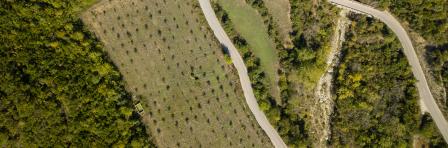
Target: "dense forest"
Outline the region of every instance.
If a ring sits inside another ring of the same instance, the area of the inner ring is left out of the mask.
[[[358,0],[358,1],[377,7],[388,10],[399,19],[409,26],[410,29],[420,34],[427,42],[426,49],[426,54],[427,60],[431,67],[431,70],[438,82],[441,82],[444,87],[445,85],[445,92],[448,92],[447,85],[448,79],[447,75],[448,71],[448,60],[447,56],[448,46],[448,1],[444,0],[417,0],[407,1],[385,0]],[[448,109],[448,101],[445,101],[447,107]]]
[[[409,24],[409,27],[419,33],[427,40],[432,44],[440,45],[448,42],[448,12],[448,1],[444,0],[409,0],[405,1],[393,0],[357,0],[359,1],[379,8],[388,10],[399,19]]]
[[[299,68],[304,69],[310,67],[321,67],[325,65],[325,60],[326,56],[324,53],[329,47],[330,40],[333,33],[338,10],[329,3],[325,1],[318,1],[318,4],[313,4],[312,0],[290,0],[291,6],[291,18],[293,25],[293,32],[291,34],[294,46],[292,49],[283,51],[285,53],[280,55],[282,59],[282,63],[285,67],[285,69],[290,68]],[[317,80],[312,80],[308,78],[310,81],[314,82]]]
[[[415,81],[408,63],[401,50],[401,45],[391,30],[381,22],[361,15],[352,14],[348,17],[354,21],[346,35],[346,43],[345,41],[342,48],[343,56],[338,71],[337,78],[335,81],[337,94],[335,114],[332,120],[332,135],[331,144],[335,146],[343,145],[367,147],[375,146],[386,147],[411,147],[415,135],[422,136],[428,139],[431,146],[443,146],[444,142],[437,129],[427,115],[421,117],[417,101],[417,91],[414,85]]]
[[[151,147],[150,137],[146,132],[145,126],[140,122],[138,114],[134,110],[130,95],[125,91],[120,74],[110,62],[102,51],[102,46],[96,38],[86,30],[77,15],[83,8],[94,3],[90,0],[85,1],[79,0],[66,1],[62,0],[31,0],[15,1],[1,0],[0,5],[0,42],[0,94],[0,147],[93,147],[127,146],[142,147]]]
[[[428,46],[427,49],[428,49],[426,54],[428,62],[429,63],[434,74],[437,75],[437,80],[442,83],[442,87],[443,85],[445,89],[446,96],[448,96],[448,43],[443,45],[437,46]],[[448,107],[448,100],[445,100],[445,103],[447,109]]]

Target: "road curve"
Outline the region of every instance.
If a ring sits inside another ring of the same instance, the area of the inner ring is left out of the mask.
[[[444,117],[433,97],[430,90],[423,71],[418,59],[411,41],[406,31],[396,19],[389,13],[385,11],[380,11],[373,8],[367,5],[362,4],[354,1],[348,0],[328,0],[332,3],[343,7],[348,8],[357,12],[365,13],[374,17],[382,21],[395,33],[402,45],[403,49],[408,61],[411,66],[413,74],[417,81],[416,86],[418,90],[420,98],[425,106],[435,122],[437,126],[444,138],[447,143],[448,141],[448,125],[447,121]]]
[[[225,32],[217,18],[209,0],[199,0],[201,8],[209,25],[213,31],[215,36],[220,42],[222,44],[228,48],[232,61],[238,72],[239,77],[246,101],[251,111],[254,115],[256,120],[258,123],[268,136],[273,144],[277,148],[286,148],[287,146],[279,135],[276,130],[269,122],[265,115],[260,109],[258,105],[252,89],[251,84],[246,67],[243,60],[238,51],[233,44]]]

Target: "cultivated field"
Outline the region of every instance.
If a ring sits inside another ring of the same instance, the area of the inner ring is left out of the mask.
[[[271,91],[273,96],[278,96],[278,90],[273,86],[277,86],[277,79],[278,59],[277,54],[274,43],[269,36],[266,26],[263,22],[263,18],[259,14],[256,9],[252,8],[252,6],[246,3],[245,0],[215,0],[228,13],[229,17],[234,25],[235,30],[240,33],[243,38],[247,40],[249,46],[253,52],[260,60],[261,65],[266,73],[271,83],[272,89]]]
[[[142,101],[145,111],[144,121],[150,129],[150,133],[154,138],[154,143],[160,147],[272,147],[271,143],[256,122],[245,103],[237,76],[233,67],[225,62],[221,48],[206,24],[196,0],[107,0],[99,3],[83,14],[83,20],[102,41],[109,56],[122,73],[128,89]]]

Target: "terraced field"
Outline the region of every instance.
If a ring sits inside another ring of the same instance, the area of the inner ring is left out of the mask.
[[[99,3],[83,14],[82,19],[102,41],[109,56],[123,75],[127,89],[143,102],[145,113],[143,119],[148,127],[156,145],[160,147],[272,147],[269,140],[254,119],[245,102],[237,76],[233,67],[225,62],[222,50],[205,21],[198,6],[198,2],[193,0],[107,0]]]

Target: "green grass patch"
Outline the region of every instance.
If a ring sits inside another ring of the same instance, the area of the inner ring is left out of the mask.
[[[266,72],[272,84],[275,84],[276,68],[277,59],[277,55],[273,41],[270,39],[265,25],[264,25],[262,17],[257,13],[257,11],[243,1],[241,0],[218,0],[218,2],[228,13],[230,18],[234,24],[234,28],[240,33],[242,37],[246,39],[251,49],[258,58],[260,58],[260,62],[262,66]]]

